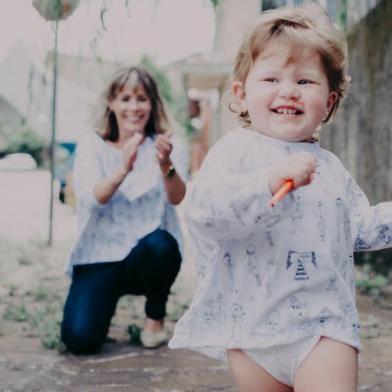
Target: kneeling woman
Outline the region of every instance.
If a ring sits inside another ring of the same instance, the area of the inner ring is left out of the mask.
[[[164,343],[167,337],[163,326],[169,292],[180,268],[182,241],[179,225],[174,206],[183,200],[185,193],[184,179],[187,174],[187,154],[175,138],[171,138],[167,117],[155,82],[149,73],[137,67],[130,67],[118,73],[105,92],[106,107],[101,130],[84,136],[78,144],[73,173],[74,188],[76,196],[79,231],[77,240],[71,254],[68,271],[73,278],[66,301],[61,329],[62,340],[70,351],[76,354],[89,354],[99,350],[105,339],[119,298],[126,294],[144,295],[146,299],[145,307],[146,319],[141,336],[142,344],[146,347],[156,347]]]

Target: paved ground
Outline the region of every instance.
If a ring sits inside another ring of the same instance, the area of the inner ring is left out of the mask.
[[[72,209],[58,204],[55,209],[54,246],[50,248],[45,247],[47,228],[47,203],[48,175],[43,172],[30,173],[0,173],[0,183],[2,187],[0,194],[0,295],[0,392],[23,391],[67,391],[96,392],[195,391],[236,391],[230,376],[222,364],[186,350],[170,350],[165,347],[155,350],[146,350],[136,344],[130,344],[126,329],[130,323],[142,325],[142,298],[126,297],[120,303],[109,335],[117,340],[113,343],[107,343],[100,354],[86,357],[77,357],[44,348],[42,342],[49,346],[58,343],[58,322],[61,317],[61,307],[69,282],[62,273],[63,263],[75,233],[75,217]],[[392,297],[387,298],[377,305],[369,296],[359,296],[358,301],[361,315],[363,351],[360,357],[360,392],[390,392],[392,383]],[[170,298],[168,328],[172,329],[175,321],[191,298],[195,285],[192,262],[187,259],[174,288],[174,295]]]

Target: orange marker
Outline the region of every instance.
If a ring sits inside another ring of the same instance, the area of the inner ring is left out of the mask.
[[[282,200],[287,193],[292,189],[294,185],[292,180],[287,180],[273,196],[270,201],[269,204],[270,207],[274,207],[278,202]]]

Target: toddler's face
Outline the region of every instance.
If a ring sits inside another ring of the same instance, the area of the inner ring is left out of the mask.
[[[248,111],[253,129],[273,138],[290,141],[301,141],[310,139],[335,102],[337,94],[333,92],[329,92],[328,81],[321,62],[320,56],[314,50],[306,49],[292,61],[288,61],[291,54],[290,47],[282,45],[273,47],[271,43],[255,61],[248,74],[244,84],[239,81],[233,82],[233,91],[238,100],[243,100]]]

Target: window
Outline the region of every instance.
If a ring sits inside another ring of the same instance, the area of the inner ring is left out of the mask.
[[[287,0],[262,0],[261,3],[261,10],[263,11],[276,8],[283,6],[284,6],[287,4]]]

